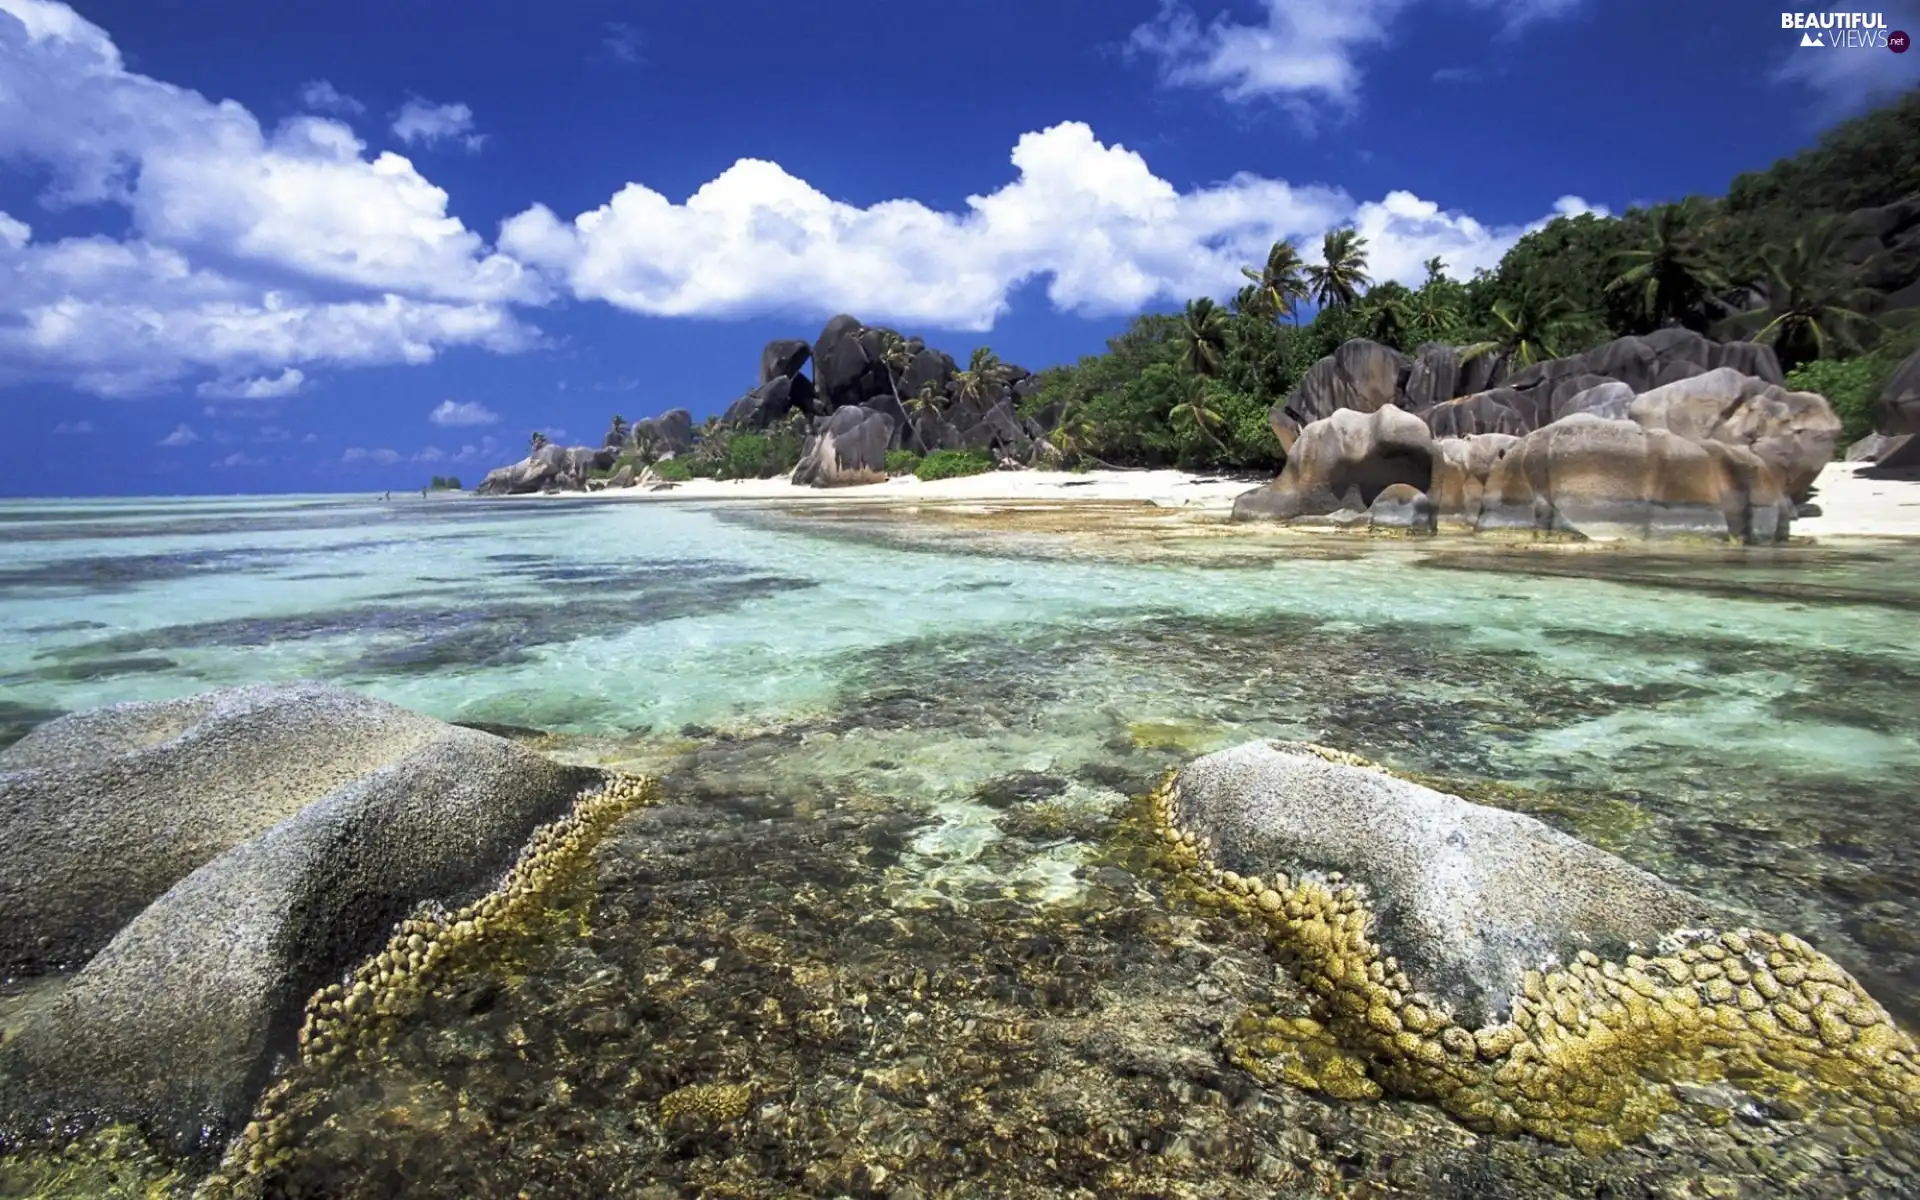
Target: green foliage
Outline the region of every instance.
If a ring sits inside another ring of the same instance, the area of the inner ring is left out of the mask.
[[[984,451],[967,451],[937,450],[925,457],[912,473],[920,480],[928,481],[979,474],[995,469],[992,458]]]
[[[1874,423],[1874,402],[1885,382],[1891,368],[1884,368],[1875,356],[1864,356],[1846,360],[1815,360],[1788,372],[1786,376],[1788,387],[1794,390],[1815,392],[1825,396],[1843,423],[1842,446],[1872,433]]]
[[[694,478],[694,472],[689,462],[678,457],[661,460],[652,464],[651,468],[655,476],[660,480],[676,482],[684,482]]]
[[[885,454],[884,469],[889,476],[911,475],[916,473],[922,462],[922,456],[911,450],[890,450]]]
[[[429,490],[440,491],[450,490],[455,491],[463,490],[463,485],[457,476],[442,476],[436,475],[431,477]]]
[[[801,440],[792,430],[777,428],[766,433],[744,433],[734,435],[728,442],[723,478],[742,479],[775,477],[790,471],[798,464],[801,454]]]
[[[1305,268],[1305,276],[1313,298],[1323,306],[1350,307],[1372,282],[1366,271],[1367,259],[1367,240],[1350,227],[1327,231],[1323,239],[1322,262]]]

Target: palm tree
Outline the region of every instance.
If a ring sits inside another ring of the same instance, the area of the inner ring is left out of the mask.
[[[1408,314],[1410,329],[1424,341],[1444,341],[1458,322],[1459,312],[1440,288],[1431,286],[1435,281],[1430,277],[1428,285],[1413,293]]]
[[[895,331],[882,329],[877,331],[881,346],[879,359],[887,373],[891,391],[897,403],[903,402],[899,390],[899,379],[909,370],[915,354],[904,338]]]
[[[1637,296],[1638,307],[1652,326],[1697,319],[1707,299],[1728,289],[1728,280],[1712,261],[1699,236],[1704,208],[1697,197],[1689,197],[1682,202],[1656,208],[1647,242],[1621,251],[1614,258],[1622,272],[1607,285],[1607,291]]]
[[[999,387],[1004,383],[1004,366],[990,347],[978,347],[971,354],[968,367],[955,375],[956,399],[970,400],[985,406],[997,399]]]
[[[1492,305],[1492,314],[1500,329],[1496,339],[1477,343],[1460,349],[1462,361],[1470,361],[1485,353],[1499,351],[1513,364],[1524,367],[1542,359],[1559,356],[1548,340],[1550,329],[1570,311],[1570,304],[1563,296],[1535,291],[1523,295],[1517,300],[1501,299]]]
[[[1405,345],[1409,333],[1414,326],[1414,315],[1409,302],[1413,295],[1404,285],[1390,281],[1371,291],[1358,309],[1366,335],[1372,340],[1397,349]]]
[[[1272,244],[1264,266],[1257,270],[1249,265],[1241,268],[1243,275],[1250,280],[1259,303],[1257,310],[1272,317],[1285,310],[1291,320],[1295,319],[1298,303],[1310,299],[1310,292],[1303,271],[1305,266],[1291,240],[1279,240]]]
[[[1350,227],[1327,231],[1323,239],[1323,263],[1306,267],[1306,278],[1313,297],[1324,306],[1351,306],[1372,281],[1365,271],[1367,240]]]
[[[546,434],[540,431],[534,431],[530,437],[529,446],[529,454],[535,453],[550,443]]]
[[[1442,257],[1436,256],[1425,261],[1424,266],[1426,273],[1426,283],[1430,284],[1444,280],[1445,276],[1446,263]]]
[[[1224,450],[1226,445],[1213,433],[1212,426],[1224,420],[1209,404],[1211,389],[1210,381],[1203,376],[1195,376],[1189,381],[1187,398],[1169,411],[1169,422],[1177,426],[1184,420],[1191,423],[1214,444]]]
[[[1764,286],[1766,303],[1732,318],[1735,326],[1758,327],[1752,340],[1774,344],[1786,369],[1829,354],[1829,348],[1858,349],[1856,331],[1872,322],[1864,310],[1873,304],[1875,293],[1857,285],[1843,265],[1843,248],[1851,233],[1841,218],[1824,218],[1785,249],[1770,244],[1759,252],[1766,271]]]
[[[1183,364],[1197,375],[1207,377],[1217,374],[1224,364],[1227,332],[1227,315],[1211,298],[1203,297],[1188,301],[1182,320],[1182,333],[1185,344]]]

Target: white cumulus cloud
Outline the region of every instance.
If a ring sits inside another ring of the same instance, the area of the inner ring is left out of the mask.
[[[57,435],[86,435],[96,432],[96,428],[93,422],[88,419],[75,422],[63,422],[56,425],[52,431]]]
[[[864,317],[985,331],[1006,311],[1010,291],[1038,275],[1048,277],[1047,294],[1057,308],[1087,316],[1109,316],[1202,294],[1229,296],[1242,284],[1240,265],[1261,261],[1273,241],[1291,237],[1310,258],[1324,230],[1353,223],[1370,238],[1375,278],[1419,282],[1423,260],[1439,252],[1460,272],[1494,264],[1529,225],[1491,227],[1403,191],[1363,204],[1336,188],[1241,175],[1185,192],[1154,174],[1141,154],[1101,142],[1085,123],[1067,122],[1020,138],[1011,155],[1017,178],[993,192],[969,197],[965,213],[940,212],[913,200],[891,200],[863,208],[836,201],[772,162],[742,159],[680,204],[638,183],[627,183],[607,204],[566,221],[538,204],[503,223],[501,249],[550,272],[576,295],[652,316],[729,316],[776,312],[813,316],[845,310]]]
[[[444,142],[456,142],[470,151],[478,151],[485,140],[485,135],[474,132],[474,118],[471,108],[463,103],[434,103],[418,98],[410,98],[394,115],[390,130],[405,144],[430,146]]]
[[[459,402],[447,398],[429,413],[428,420],[434,424],[447,427],[496,424],[501,419],[498,414],[477,401]]]
[[[347,465],[391,465],[400,462],[402,457],[399,453],[389,448],[374,448],[352,447],[343,452],[341,462]]]
[[[36,168],[48,184],[39,200],[52,208],[105,204],[122,208],[131,220],[126,238],[78,237],[36,242],[24,221],[0,215],[0,269],[10,281],[0,292],[0,383],[51,377],[103,395],[131,395],[208,373],[224,380],[321,362],[344,364],[422,361],[450,344],[522,349],[538,341],[508,305],[541,300],[538,280],[447,213],[447,196],[397,153],[371,156],[345,123],[305,114],[269,132],[244,108],[128,70],[108,33],[53,0],[0,0],[0,159]]]
[[[187,446],[201,440],[199,435],[185,424],[179,424],[166,436],[160,440],[157,444],[163,447],[170,447],[174,448]]]

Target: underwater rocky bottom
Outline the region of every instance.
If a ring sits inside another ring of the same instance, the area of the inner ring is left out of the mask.
[[[656,803],[623,818],[536,914],[490,935],[477,958],[435,974],[401,1014],[378,1024],[378,1048],[363,1058],[295,1065],[278,1100],[275,1166],[201,1194],[285,1197],[910,1197],[1396,1195],[1455,1197],[1898,1196],[1920,1184],[1920,1133],[1885,1129],[1871,1145],[1853,1131],[1710,1084],[1676,1088],[1677,1108],[1628,1145],[1592,1154],[1530,1138],[1476,1135],[1428,1103],[1349,1100],[1261,1082],[1232,1064],[1231,1033],[1243,1014],[1304,1004],[1305,996],[1247,923],[1204,903],[1160,849],[1143,797],[1074,808],[1010,782],[999,818],[1003,855],[1033,854],[1068,839],[1089,847],[1080,889],[1065,899],[978,883],[946,903],[901,903],[901,867],[928,814],[859,794],[806,802],[703,785],[698,767],[713,749],[684,756]],[[0,1188],[81,1195],[141,1195],[164,1165],[133,1142],[112,1156],[82,1145],[61,1186],[0,1168]]]
[[[1593,1154],[1530,1137],[1479,1135],[1423,1101],[1345,1099],[1259,1079],[1235,1064],[1234,1031],[1248,1012],[1288,1012],[1306,999],[1255,929],[1196,899],[1159,857],[1139,799],[1169,767],[1219,746],[1262,736],[1299,736],[1338,745],[1470,798],[1530,813],[1697,892],[1740,905],[1829,951],[1911,1029],[1920,970],[1920,900],[1896,747],[1920,740],[1920,675],[1875,648],[1787,653],[1732,600],[1723,624],[1646,633],[1546,614],[1524,644],[1478,642],[1444,616],[1382,624],[1302,613],[1227,618],[1171,613],[899,642],[848,665],[832,707],[782,725],[609,737],[524,735],[558,756],[661,777],[662,801],[623,818],[544,914],[486,942],[483,958],[436,977],[371,1056],[288,1073],[270,1170],[253,1180],[267,1196],[1440,1196],[1897,1196],[1920,1188],[1920,1140],[1898,1128],[1869,1143],[1855,1131],[1714,1083],[1689,1083],[1646,1135]],[[165,1163],[124,1135],[0,1163],[0,1194],[143,1195],[158,1178],[190,1179],[206,1166]],[[1863,767],[1808,752],[1823,738],[1880,755]]]

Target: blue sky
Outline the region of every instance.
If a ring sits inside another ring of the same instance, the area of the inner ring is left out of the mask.
[[[1355,222],[1372,240],[1375,276],[1415,279],[1434,253],[1464,274],[1552,215],[1719,192],[1733,175],[1795,151],[1840,117],[1916,83],[1920,54],[1801,49],[1774,6],[1731,0],[1273,0],[1193,7],[1150,0],[841,1],[832,15],[754,0],[715,5],[509,0],[0,0],[0,404],[21,448],[0,478],[0,495],[380,490],[457,472],[468,482],[518,455],[535,427],[568,441],[597,441],[612,413],[717,412],[754,382],[759,347],[772,336],[812,336],[835,311],[896,325],[960,356],[981,343],[1033,369],[1095,351],[1133,313],[1232,290],[1276,236],[1314,246],[1325,228]],[[1920,0],[1886,5],[1888,25],[1920,32]]]

